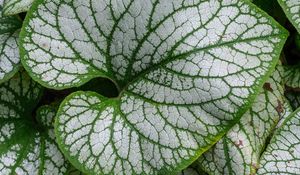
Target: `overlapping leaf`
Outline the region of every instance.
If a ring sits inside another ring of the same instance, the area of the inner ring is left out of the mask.
[[[0,86],[0,169],[1,175],[15,174],[22,175],[26,174],[31,175],[36,174],[64,174],[67,170],[68,166],[54,139],[53,122],[53,118],[55,114],[55,110],[48,106],[41,107],[38,111],[36,117],[39,124],[36,123],[32,113],[41,94],[42,88],[36,83],[29,78],[26,74],[21,72],[16,74],[12,79]]]
[[[30,8],[34,0],[4,0],[3,10],[3,14],[7,16],[10,15],[19,14],[17,13],[26,12]]]
[[[300,109],[296,111],[288,117],[279,130],[275,134],[266,150],[262,156],[260,163],[260,168],[257,174],[260,175],[267,174],[265,175],[274,174],[299,174],[300,170],[300,139]]]
[[[93,1],[40,0],[35,2],[27,15],[21,36],[21,49],[22,61],[33,78],[48,88],[60,89],[82,85],[92,78],[101,76],[107,77],[117,83],[120,91],[119,97],[110,99],[92,92],[77,92],[65,99],[60,108],[56,122],[56,135],[61,148],[73,164],[84,173],[93,174],[144,174],[175,173],[187,167],[222,136],[241,116],[249,107],[262,83],[274,68],[287,35],[286,31],[264,13],[247,1],[234,0],[228,1],[185,1],[181,0],[167,1],[158,0],[150,1],[139,0],[117,1],[91,0]]]
[[[300,33],[300,1],[298,0],[278,0],[278,1],[286,15],[290,21],[292,23],[299,33]]]
[[[21,27],[21,21],[16,17],[15,16],[11,17],[6,17],[2,16],[2,9],[3,1],[0,1],[0,84],[6,81],[10,78],[18,71],[19,67],[20,60],[18,44],[18,39],[19,31],[18,31]]]
[[[264,85],[264,87],[248,112],[244,114],[239,123],[232,128],[216,145],[202,156],[198,161],[201,166],[210,174],[220,175],[225,174],[231,175],[236,174],[254,174],[258,165],[260,156],[266,140],[283,114],[284,94],[282,75],[282,68],[279,66],[272,76]]]

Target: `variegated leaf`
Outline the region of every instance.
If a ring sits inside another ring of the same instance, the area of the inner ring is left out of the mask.
[[[74,166],[83,172],[89,174],[151,174],[176,173],[188,166],[225,134],[249,107],[263,83],[274,69],[288,33],[270,17],[248,1],[240,0],[221,1],[211,0],[202,1],[166,0],[154,0],[150,1],[140,0],[113,1],[97,0],[86,1],[78,0],[39,0],[34,3],[25,20],[21,35],[21,57],[26,69],[35,80],[47,87],[55,89],[61,89],[79,86],[96,77],[106,77],[115,82],[121,92],[117,98],[107,98],[92,92],[78,92],[67,97],[61,105],[56,120],[56,135],[60,147]]]
[[[3,10],[3,14],[7,16],[10,15],[14,15],[22,12],[26,12],[31,6],[34,0],[4,0]]]
[[[240,122],[236,125],[211,149],[198,160],[199,165],[210,174],[221,175],[225,174],[230,175],[255,174],[256,170],[258,166],[261,153],[262,152],[267,139],[275,127],[278,121],[284,114],[283,106],[284,102],[284,84],[282,78],[282,67],[278,66],[277,70],[273,74],[271,78],[265,83],[261,92],[248,112],[241,118]]]
[[[38,84],[31,80],[25,72],[19,72],[14,77],[4,84],[0,85],[0,175],[44,175],[48,174],[63,175],[67,170],[68,164],[58,147],[55,141],[55,137],[53,127],[53,119],[56,111],[49,106],[40,107],[36,115],[37,124],[32,114],[42,92],[42,88]]]
[[[21,28],[21,24],[22,24],[21,20],[14,16],[8,17],[4,17],[2,14],[2,9],[3,1],[4,0],[0,1],[0,84],[6,81],[12,77],[19,69],[20,59],[19,53],[18,42],[19,29]]]
[[[280,128],[275,134],[267,148],[265,152],[264,152],[260,161],[260,168],[257,173],[259,175],[271,175],[269,174],[276,175],[294,175],[299,174],[300,170],[300,109],[298,109],[287,118]]]
[[[278,0],[278,1],[286,15],[290,21],[292,23],[299,33],[300,33],[300,0]]]

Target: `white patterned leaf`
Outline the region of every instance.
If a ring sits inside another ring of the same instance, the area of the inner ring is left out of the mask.
[[[210,174],[221,175],[231,175],[254,174],[258,166],[260,155],[263,150],[265,142],[273,130],[278,121],[284,113],[283,114],[284,93],[282,77],[282,67],[278,66],[277,70],[273,74],[269,80],[265,83],[263,88],[250,109],[246,112],[239,122],[211,149],[200,157],[198,161],[199,165],[207,172]]]
[[[0,2],[0,84],[8,80],[9,79],[17,72],[19,68],[20,60],[18,44],[18,40],[19,30],[21,27],[22,22],[16,17],[14,16],[6,17],[2,16],[2,2]]]
[[[3,14],[7,16],[10,15],[18,14],[19,13],[28,11],[32,4],[34,0],[4,0],[3,10]]]
[[[284,175],[299,174],[300,170],[300,108],[288,117],[282,125],[276,132],[266,150],[263,154],[260,163],[259,169],[257,173],[259,175],[264,175],[262,174],[268,175],[272,174],[273,175]]]
[[[294,26],[297,30],[299,34],[300,32],[300,0],[278,0],[279,3],[286,15],[290,21]]]
[[[41,95],[42,89],[38,84],[33,81],[23,72],[19,72],[11,79],[0,86],[0,175],[7,175],[15,174],[22,175],[31,175],[54,174],[56,175],[63,174],[67,171],[68,165],[55,142],[53,126],[53,119],[55,114],[55,110],[48,106],[41,107],[38,111],[36,117],[40,124],[40,126],[33,120],[32,113]]]
[[[80,0],[41,0],[35,2],[28,13],[21,34],[21,51],[22,61],[32,77],[46,87],[57,89],[62,89],[81,85],[93,78],[103,76],[115,81],[121,92],[117,98],[110,99],[91,92],[78,92],[67,97],[61,105],[55,125],[57,138],[60,147],[74,166],[83,172],[89,174],[145,174],[176,173],[188,166],[217,141],[241,116],[250,106],[267,76],[273,71],[288,33],[272,19],[248,1],[227,0],[223,1],[209,0],[204,1],[164,0],[147,1],[143,0],[112,1],[98,0],[84,1]]]

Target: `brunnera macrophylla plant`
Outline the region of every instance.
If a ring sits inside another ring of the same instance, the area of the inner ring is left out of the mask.
[[[270,16],[270,11],[264,11],[247,0],[132,0],[116,1],[94,0],[0,0],[0,57],[0,138],[0,174],[177,174],[279,174],[297,174],[300,170],[299,160],[300,142],[298,135],[299,128],[299,109],[294,112],[285,96],[285,92],[299,88],[300,74],[296,66],[288,65],[288,55],[282,50],[290,33]],[[113,82],[118,90],[116,97],[110,98],[93,91],[82,91],[81,87],[94,79],[99,77],[108,79]],[[282,7],[283,18],[294,26],[293,30],[297,31],[299,27],[300,0],[278,0],[278,8]],[[55,98],[51,98],[50,92],[54,93]],[[21,68],[20,59],[25,70]]]
[[[247,1],[146,1],[140,0],[123,2],[87,1],[63,1],[45,0],[34,3],[27,15],[21,35],[20,46],[22,61],[29,74],[38,82],[49,88],[62,89],[81,85],[95,77],[106,77],[115,82],[120,92],[117,98],[110,99],[93,92],[76,92],[67,97],[62,103],[58,111],[55,126],[58,144],[71,163],[80,170],[89,174],[155,174],[176,172],[188,166],[225,134],[249,107],[257,94],[257,90],[272,72],[278,61],[280,52],[288,33],[266,14]]]

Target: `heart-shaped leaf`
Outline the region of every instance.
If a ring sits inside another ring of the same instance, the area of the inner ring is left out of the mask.
[[[235,174],[254,174],[258,166],[260,156],[267,138],[272,132],[278,121],[283,114],[284,87],[284,83],[282,79],[282,67],[278,66],[277,70],[273,74],[271,78],[264,84],[263,88],[250,109],[246,112],[239,122],[211,149],[202,156],[198,161],[205,171],[211,174],[219,175],[226,174],[230,175]]]
[[[7,16],[10,15],[18,14],[19,13],[28,11],[32,4],[34,0],[4,0],[3,10],[3,14]]]
[[[297,30],[299,34],[300,32],[300,1],[298,0],[278,0],[279,3],[286,15],[290,21],[294,26]]]
[[[79,170],[89,174],[150,174],[178,172],[188,166],[225,134],[227,130],[235,124],[253,101],[263,83],[274,69],[288,33],[272,19],[248,1],[221,1],[209,0],[205,1],[161,0],[148,1],[142,0],[114,1],[94,0],[90,1],[74,0],[39,0],[34,3],[27,16],[21,34],[21,49],[22,61],[32,77],[45,86],[56,89],[62,89],[81,85],[95,77],[106,77],[114,81],[121,91],[118,97],[110,99],[92,92],[77,92],[66,98],[60,108],[56,122],[56,133],[59,145],[67,157]]]
[[[42,90],[40,86],[29,78],[23,71],[15,75],[12,79],[0,86],[0,170],[1,174],[16,174],[20,175],[27,174],[29,175],[34,174],[63,174],[67,171],[68,165],[54,140],[53,119],[55,114],[55,110],[49,106],[45,106],[40,108],[37,113],[36,118],[39,124],[36,123],[32,113],[40,97]]]
[[[257,174],[260,175],[267,174],[265,175],[274,174],[299,174],[300,170],[300,151],[299,153],[300,145],[300,109],[299,109],[289,116],[275,134],[267,148],[265,152],[264,152],[260,161],[260,168]]]
[[[6,81],[12,77],[18,70],[19,68],[20,58],[19,54],[18,41],[19,29],[21,28],[22,22],[16,17],[15,16],[7,17],[2,16],[2,9],[3,1],[1,2],[0,0],[0,84]]]

